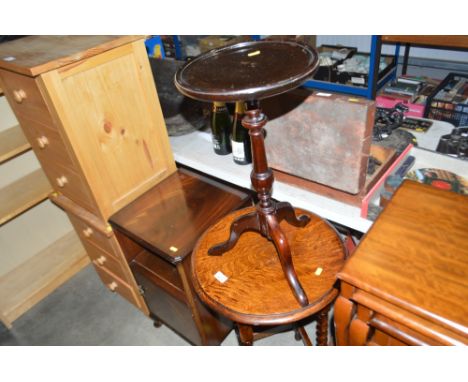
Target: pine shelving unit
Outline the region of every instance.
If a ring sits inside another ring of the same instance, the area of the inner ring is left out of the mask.
[[[24,161],[23,154],[32,155],[31,147],[17,122],[12,124],[12,120],[16,120],[7,103],[0,86],[0,109],[4,115],[0,115],[0,176],[7,172],[12,181],[0,187],[0,319],[7,328],[11,328],[15,320],[89,263],[89,259],[85,251],[65,214],[46,200],[53,189],[34,156],[32,167],[30,164],[31,160]],[[10,166],[14,160],[19,162],[19,167],[30,166],[26,169],[21,169],[27,174],[16,177],[10,173],[18,166]],[[35,243],[27,243],[34,250],[25,250],[25,245],[15,247],[16,242],[33,240],[38,237],[43,237]],[[30,230],[38,230],[38,235],[27,235]],[[39,211],[32,211],[40,204]],[[21,232],[25,222],[27,227]],[[55,229],[57,234],[50,234]]]

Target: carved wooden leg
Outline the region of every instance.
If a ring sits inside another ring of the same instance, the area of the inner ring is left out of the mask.
[[[357,313],[355,317],[351,322],[349,329],[350,345],[355,346],[363,346],[367,344],[370,332],[370,328],[368,324],[369,320],[373,317],[373,312],[367,308],[359,304],[357,308]]]
[[[290,225],[297,227],[304,227],[310,222],[310,217],[306,215],[302,215],[297,217],[294,209],[289,202],[276,202],[276,214],[279,224],[282,220],[286,220]]]
[[[255,231],[260,232],[260,226],[257,211],[249,214],[240,216],[233,221],[230,228],[230,234],[229,239],[225,242],[218,244],[214,246],[208,250],[208,254],[212,256],[219,256],[226,252],[234,247],[242,233],[247,230],[251,230]]]
[[[288,241],[285,235],[282,231],[275,216],[274,215],[266,216],[269,228],[269,233],[278,253],[282,268],[288,282],[293,292],[295,297],[301,306],[307,306],[309,302],[305,292],[297,277],[297,275],[293,266],[291,253]]]
[[[366,322],[359,319],[352,319],[349,330],[350,346],[362,346],[366,345],[369,332],[369,327]]]
[[[349,300],[341,295],[335,300],[334,311],[334,318],[335,326],[336,342],[338,346],[343,346],[350,345],[349,340],[349,326],[354,313],[355,308],[353,303]]]
[[[316,338],[316,342],[317,346],[328,346],[328,314],[330,307],[331,306],[327,306],[327,307],[321,310],[317,315]]]
[[[253,330],[252,326],[237,323],[240,345],[245,346],[252,346],[253,344]]]

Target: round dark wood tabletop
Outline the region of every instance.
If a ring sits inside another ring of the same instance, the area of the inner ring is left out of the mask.
[[[258,100],[282,93],[300,86],[318,68],[318,53],[311,47],[302,43],[287,41],[250,41],[236,44],[212,50],[197,57],[179,69],[175,76],[175,85],[180,92],[189,97],[204,101],[239,101]]]
[[[295,298],[285,278],[274,244],[255,232],[246,232],[240,237],[234,248],[219,256],[208,256],[208,248],[224,240],[228,234],[231,223],[238,216],[255,211],[255,207],[249,207],[229,214],[205,232],[198,242],[192,254],[192,269],[195,288],[202,301],[219,313],[238,323],[253,325],[271,325],[292,323],[316,313],[331,303],[339,292],[335,289],[336,275],[343,267],[346,253],[338,234],[326,221],[309,212],[296,208],[296,215],[307,214],[312,220],[303,228],[294,227],[283,221],[280,225],[291,246],[293,263],[299,279],[309,299],[309,305],[301,307]]]

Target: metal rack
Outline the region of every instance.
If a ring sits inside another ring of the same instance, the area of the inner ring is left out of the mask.
[[[387,83],[387,82],[396,77],[397,62],[397,58],[399,55],[399,43],[396,47],[395,52],[395,67],[390,70],[381,80],[378,80],[378,71],[381,54],[381,49],[382,41],[380,36],[373,35],[371,39],[370,61],[368,88],[354,86],[350,85],[346,85],[315,80],[309,80],[303,85],[306,87],[322,90],[350,94],[363,97],[370,99],[375,99],[377,91]]]
[[[381,36],[372,35],[371,40],[369,77],[368,87],[361,87],[315,80],[308,80],[303,86],[320,90],[350,94],[363,97],[370,99],[375,99],[377,91],[389,81],[396,77],[397,61],[400,49],[400,44],[396,44],[395,53],[395,67],[390,70],[381,80],[378,80],[378,70],[381,54],[381,49],[382,41]],[[145,42],[149,55],[152,56],[156,45],[160,45],[162,58],[165,58],[164,50],[160,36],[153,36]],[[173,39],[176,50],[176,59],[183,59],[179,36],[174,35]],[[252,40],[258,40],[262,37],[259,35],[251,35]]]

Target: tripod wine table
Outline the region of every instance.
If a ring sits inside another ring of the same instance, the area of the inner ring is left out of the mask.
[[[309,306],[309,300],[298,278],[293,264],[290,244],[280,224],[284,219],[289,225],[302,229],[309,223],[310,217],[305,214],[297,216],[294,208],[288,202],[275,202],[271,197],[271,191],[274,179],[272,171],[268,166],[265,150],[263,126],[267,123],[267,118],[260,109],[259,100],[286,92],[299,86],[318,68],[318,56],[315,50],[306,45],[294,42],[256,41],[241,43],[213,50],[199,56],[185,65],[176,73],[175,84],[180,92],[187,96],[198,100],[212,102],[216,101],[227,102],[244,101],[247,105],[247,110],[241,124],[249,130],[252,147],[253,169],[251,176],[252,184],[258,195],[259,201],[253,211],[249,209],[232,221],[226,240],[211,247],[207,252],[212,256],[220,256],[234,247],[242,234],[246,231],[258,232],[275,246],[286,279],[297,301],[301,307]]]

